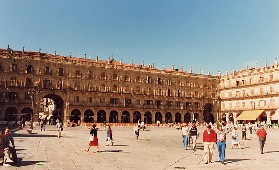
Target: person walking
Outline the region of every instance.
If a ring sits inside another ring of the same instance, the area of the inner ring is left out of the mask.
[[[208,123],[206,131],[205,129],[203,133],[204,150],[204,162],[205,164],[212,163],[212,159],[214,146],[214,143],[216,143],[216,132],[211,128],[211,124],[210,126]]]
[[[219,159],[219,161],[223,164],[225,163],[225,158],[226,142],[226,128],[224,127],[220,124],[218,124],[217,127],[217,145],[219,156],[220,161]]]
[[[138,140],[139,137],[140,125],[135,125],[133,129],[135,134],[135,138]]]
[[[89,151],[91,147],[92,146],[96,146],[97,148],[97,152],[100,152],[98,140],[97,133],[98,129],[96,128],[96,124],[93,124],[91,129],[90,132],[91,135],[89,139],[89,144],[87,145],[89,145],[88,149],[84,150],[87,152],[89,152]]]
[[[4,136],[3,136],[2,140],[4,151],[4,162],[5,166],[9,166],[9,164],[5,164],[9,162],[16,164],[18,162],[17,157],[14,141],[14,140],[9,128],[6,128],[4,132]],[[10,154],[12,155],[12,159],[10,159]]]
[[[193,145],[192,149],[193,149],[194,152],[196,149],[196,143],[198,136],[198,130],[196,126],[196,123],[194,122],[192,122],[192,126],[189,131],[190,131],[190,137],[192,141]]]
[[[241,148],[240,143],[238,138],[237,127],[234,127],[232,130],[232,143],[231,147],[233,150],[235,144],[236,145],[237,145],[240,150]]]
[[[61,136],[62,126],[62,124],[59,119],[57,119],[56,123],[57,121],[56,126],[58,133],[58,138],[62,137]]]
[[[184,149],[187,150],[188,144],[189,129],[189,128],[186,123],[183,123],[182,126],[181,131],[182,131],[183,145]]]
[[[260,125],[259,129],[257,131],[257,136],[259,140],[260,146],[261,155],[262,154],[264,154],[263,150],[264,148],[265,143],[267,134],[266,129],[265,131],[264,126]]]
[[[247,140],[246,134],[247,130],[246,126],[243,122],[241,129],[242,133],[242,140]]]
[[[110,125],[107,124],[106,127],[107,127],[106,130],[106,143],[107,141],[106,146],[113,145],[112,133],[112,129],[111,129]]]

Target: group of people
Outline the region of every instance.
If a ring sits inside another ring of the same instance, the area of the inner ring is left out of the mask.
[[[89,152],[89,151],[92,146],[97,148],[97,152],[100,152],[99,146],[98,133],[98,127],[97,129],[96,124],[93,124],[91,128],[90,127],[90,132],[89,132],[90,134],[88,148],[84,151],[88,152]],[[112,130],[110,126],[110,125],[107,124],[106,127],[106,146],[113,145],[114,143],[112,136]]]
[[[217,125],[214,131],[211,124],[208,124],[202,135],[202,140],[204,144],[204,163],[207,164],[212,163],[212,159],[214,148],[215,143],[217,144],[219,160],[222,164],[225,164],[225,160],[226,144],[227,135],[229,132],[227,128],[221,124],[217,124]],[[198,136],[199,133],[197,131],[196,124],[194,121],[191,126],[189,126],[185,123],[182,124],[181,133],[182,131],[183,144],[184,150],[185,148],[186,150],[189,145],[189,140],[190,138],[193,142],[193,150],[195,151],[196,144],[196,140]],[[263,151],[266,139],[267,133],[263,126],[260,125],[256,133],[259,140],[260,146],[260,150],[261,154],[265,153]],[[240,149],[241,149],[237,133],[237,128],[235,127],[233,128],[232,129],[232,147],[237,144]],[[246,141],[246,134],[243,133],[244,129],[246,131],[243,127],[247,127],[242,125],[242,139]]]

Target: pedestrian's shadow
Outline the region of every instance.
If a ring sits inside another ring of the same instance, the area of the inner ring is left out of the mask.
[[[103,153],[109,153],[122,152],[124,150],[103,150],[99,152]]]
[[[22,161],[22,158],[18,158],[18,163],[13,166],[19,167],[24,166],[34,166],[34,165],[38,166],[42,166],[48,163],[48,161]]]
[[[120,145],[122,144],[116,145],[115,144],[111,146],[130,146],[128,145],[122,145],[124,144]]]
[[[268,151],[266,152],[264,153],[274,153],[279,152],[279,151]]]
[[[228,164],[241,161],[252,160],[250,159],[226,159],[226,164]]]
[[[57,135],[40,134],[35,133],[27,134],[19,134],[15,133],[14,132],[13,137],[56,137],[57,139]]]

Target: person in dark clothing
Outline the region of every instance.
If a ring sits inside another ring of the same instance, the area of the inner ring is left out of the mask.
[[[87,150],[84,151],[88,152],[91,146],[96,146],[97,148],[97,152],[100,152],[98,141],[97,133],[98,129],[96,128],[96,124],[93,124],[93,125],[90,131],[91,136],[89,138],[89,146]]]
[[[10,132],[10,129],[8,128],[6,128],[4,132],[4,135],[2,139],[3,147],[5,151],[6,149],[7,153],[11,153],[12,157],[13,164],[14,163],[16,164],[18,162],[17,157],[16,151],[14,143],[14,140]]]
[[[192,149],[195,151],[196,149],[196,143],[198,136],[198,130],[196,126],[196,123],[194,122],[192,122],[192,127],[190,129],[190,138],[192,139],[193,145]]]

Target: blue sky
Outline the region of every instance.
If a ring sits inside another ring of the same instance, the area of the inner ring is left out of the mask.
[[[40,49],[44,52],[51,53],[55,51],[60,55],[71,55],[82,58],[87,53],[87,57],[105,59],[112,55],[114,59],[129,63],[133,62],[140,64],[144,61],[145,65],[154,63],[157,68],[162,69],[163,64],[168,68],[174,67],[188,71],[192,67],[194,72],[198,73],[201,67],[203,73],[207,73],[208,69],[211,70],[211,74],[216,75],[219,69],[224,75],[226,68],[230,72],[234,69],[239,70],[245,68],[247,64],[251,67],[255,67],[255,63],[262,67],[266,59],[269,65],[274,63],[275,58],[279,56],[279,0],[273,0],[77,0],[0,0],[0,48],[6,48],[8,44],[15,50],[21,50],[23,46],[28,51],[36,51]]]

